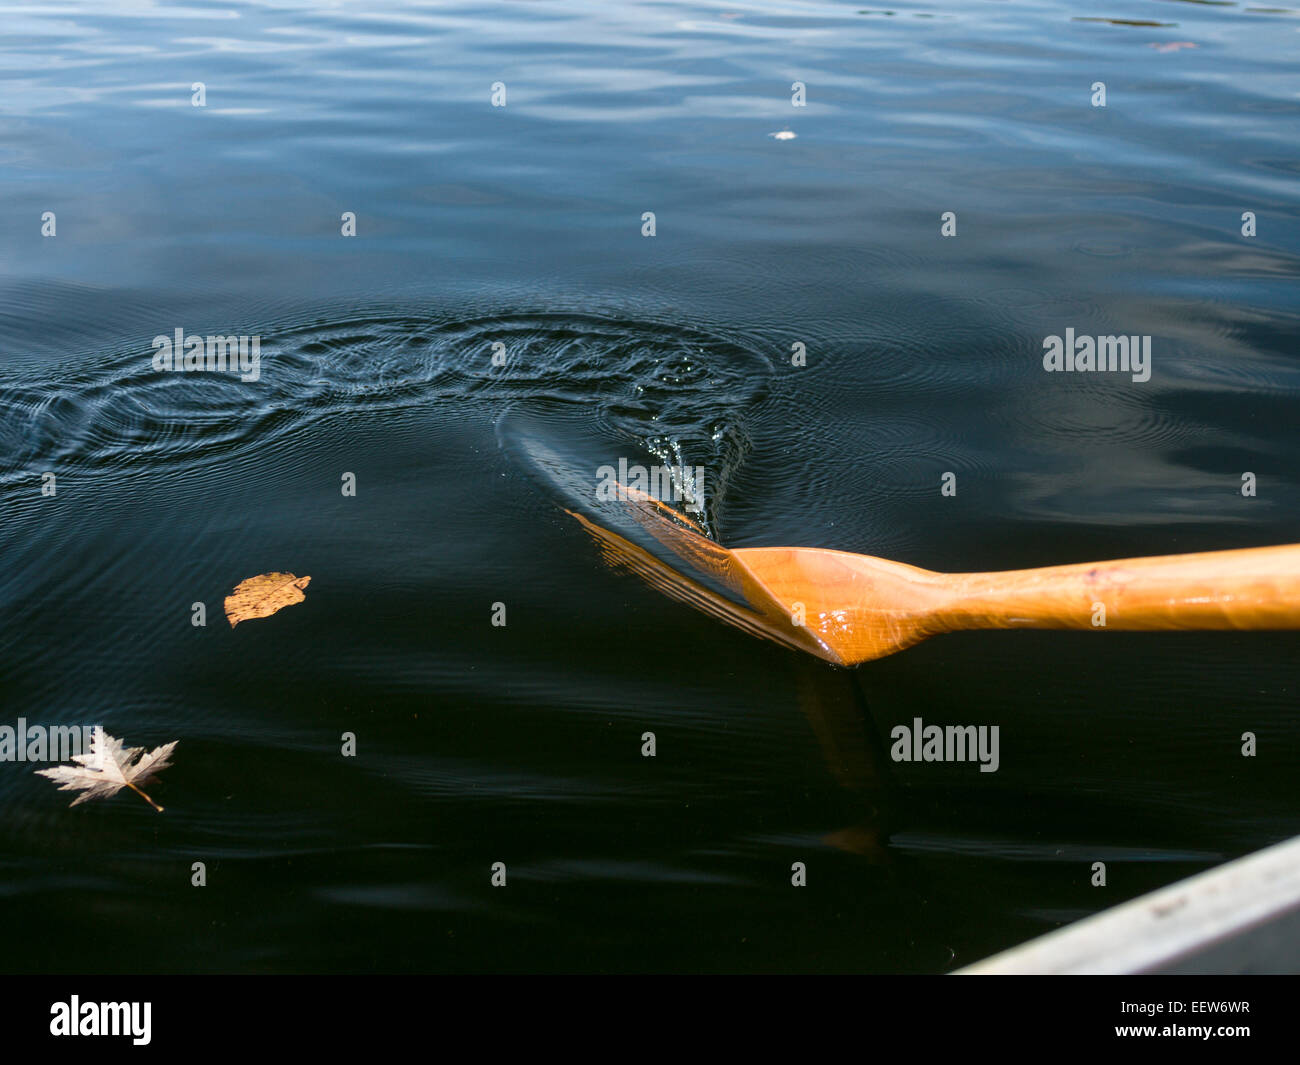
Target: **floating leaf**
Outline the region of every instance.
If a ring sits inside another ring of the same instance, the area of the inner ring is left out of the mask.
[[[288,572],[272,572],[242,580],[224,602],[224,609],[232,628],[242,621],[271,616],[283,608],[303,601],[305,597],[303,590],[311,580],[310,576],[298,577]]]
[[[72,757],[80,766],[60,766],[35,771],[60,783],[60,790],[80,790],[84,792],[69,805],[74,806],[91,799],[111,797],[124,787],[131,788],[159,812],[164,810],[137,786],[170,765],[169,758],[178,741],[174,741],[145,754],[143,747],[123,749],[122,742],[95,727],[89,750]]]

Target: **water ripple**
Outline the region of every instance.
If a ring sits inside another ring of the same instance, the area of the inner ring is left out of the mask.
[[[457,320],[402,316],[357,318],[289,327],[261,338],[259,379],[245,382],[236,373],[163,371],[153,368],[151,348],[118,353],[103,368],[45,381],[23,375],[0,381],[0,489],[27,486],[43,470],[112,472],[143,465],[192,466],[254,446],[264,448],[308,421],[343,412],[356,417],[430,403],[564,401],[585,406],[595,419],[658,456],[733,469],[746,448],[741,413],[763,395],[771,368],[764,357],[712,334],[672,325],[579,315],[517,314]]]

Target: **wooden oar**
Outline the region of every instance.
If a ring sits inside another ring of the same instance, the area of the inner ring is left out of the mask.
[[[632,570],[658,589],[741,628],[846,667],[879,658],[941,633],[971,629],[1256,630],[1300,628],[1300,544],[1215,552],[1125,559],[1013,571],[943,574],[871,556],[808,548],[724,549],[678,512],[629,487],[625,490],[627,510],[662,547],[684,565],[678,567],[570,510],[603,547],[607,560]]]

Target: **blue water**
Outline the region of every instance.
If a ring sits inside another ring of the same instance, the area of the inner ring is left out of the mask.
[[[609,461],[677,456],[708,471],[707,528],[729,547],[801,545],[865,552],[939,570],[989,569],[1292,542],[1300,525],[1300,191],[1299,10],[1225,2],[982,2],[872,8],[832,3],[357,3],[0,5],[0,725],[99,723],[134,746],[179,741],[173,765],[155,781],[163,815],[128,793],[75,808],[28,764],[0,762],[0,967],[9,971],[381,971],[576,970],[943,971],[1298,831],[1297,636],[1286,634],[975,633],[945,636],[850,673],[757,641],[611,570],[518,451]],[[914,721],[1000,726],[1001,767],[892,763],[889,730]],[[175,331],[261,337],[259,379],[155,371],[152,338]],[[1067,331],[1152,337],[1151,375],[1045,373],[1043,339]],[[305,603],[230,630],[219,604],[240,579],[274,569],[313,576]]]

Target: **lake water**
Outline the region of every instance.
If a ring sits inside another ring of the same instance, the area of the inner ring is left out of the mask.
[[[129,792],[75,807],[28,763],[0,763],[0,967],[8,971],[944,971],[1300,831],[1300,634],[994,633],[951,634],[855,670],[840,670],[733,630],[614,570],[522,455],[561,454],[589,471],[620,458],[704,466],[708,529],[728,547],[798,545],[858,551],[938,570],[999,569],[1300,540],[1300,161],[1300,10],[1226,1],[950,2],[866,8],[856,3],[68,3],[0,6],[0,726],[98,724],[133,746],[180,742],[150,791],[163,815]],[[1000,766],[892,762],[890,729],[923,722],[999,726]],[[152,338],[175,333],[260,336],[258,376],[155,370]],[[1044,372],[1044,338],[1065,333],[1151,337],[1150,374]],[[312,577],[304,603],[231,630],[220,606],[238,580],[275,569]]]

